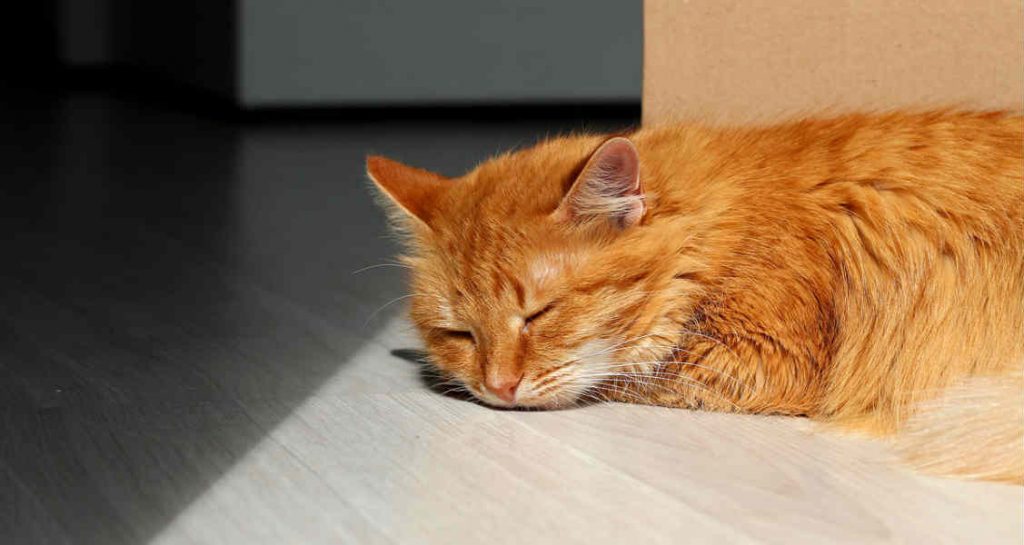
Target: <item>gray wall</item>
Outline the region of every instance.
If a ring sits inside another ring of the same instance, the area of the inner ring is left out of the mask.
[[[124,0],[58,0],[62,25],[61,58],[68,64],[126,63],[222,95],[245,107],[326,106],[443,103],[571,103],[605,101],[640,101],[642,50],[642,3],[638,0],[448,0],[441,2],[412,0],[178,0],[172,2]]]
[[[59,56],[62,63],[71,66],[127,65],[188,85],[204,89],[233,100],[237,99],[237,19],[235,2],[226,0],[177,0],[170,2],[127,0],[57,0],[57,16],[59,31]]]
[[[56,0],[32,0],[25,2],[16,2],[0,16],[0,64],[3,68],[3,76],[0,76],[0,89],[16,88],[26,84],[33,85],[40,77],[50,78],[59,64],[60,54],[59,8]]]
[[[178,0],[161,2],[154,0],[113,0],[118,3],[115,15],[115,34],[117,53],[120,61],[186,84],[201,88],[235,100],[238,93],[237,87],[238,65],[237,61],[238,23],[235,3],[227,0]]]
[[[443,102],[542,102],[640,100],[643,8],[640,1],[550,0],[448,0],[443,2],[416,0],[304,0],[286,3],[279,0],[241,0],[241,47],[240,100],[247,106]]]
[[[58,52],[60,60],[65,64],[75,66],[93,66],[109,64],[115,59],[114,43],[113,10],[115,0],[92,0],[87,2],[79,0],[57,0],[59,37]]]

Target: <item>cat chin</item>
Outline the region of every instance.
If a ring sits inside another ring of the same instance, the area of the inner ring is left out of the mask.
[[[489,407],[499,409],[556,410],[571,408],[579,405],[579,397],[564,391],[556,392],[539,397],[527,396],[521,399],[516,399],[512,402],[507,402],[488,392],[478,390],[474,388],[471,392],[476,400]]]

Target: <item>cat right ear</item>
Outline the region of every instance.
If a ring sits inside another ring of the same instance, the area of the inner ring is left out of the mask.
[[[438,174],[406,165],[380,156],[368,156],[366,161],[367,175],[388,199],[407,215],[429,226],[436,200],[449,188],[452,181]]]
[[[628,138],[616,137],[606,141],[593,153],[552,216],[559,222],[586,223],[596,220],[604,220],[622,231],[640,223],[646,212],[645,194],[640,176],[640,159],[637,149]]]

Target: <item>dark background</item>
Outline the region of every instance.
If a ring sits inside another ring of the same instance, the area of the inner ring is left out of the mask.
[[[0,540],[4,543],[144,543],[235,463],[402,307],[384,304],[404,294],[401,270],[385,266],[357,276],[353,271],[390,260],[397,250],[364,180],[364,155],[377,152],[450,175],[461,173],[489,155],[564,131],[612,129],[639,122],[640,5],[632,3],[589,4],[591,27],[566,40],[563,29],[578,19],[581,5],[496,2],[488,10],[462,1],[421,14],[411,3],[288,2],[177,2],[68,2],[23,2],[0,18],[4,73],[0,89],[0,471]],[[413,365],[397,357],[381,365]],[[364,45],[346,49],[355,35]],[[284,14],[274,9],[303,4]]]

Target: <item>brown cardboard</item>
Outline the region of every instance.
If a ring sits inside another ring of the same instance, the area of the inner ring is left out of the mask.
[[[883,110],[901,107],[953,106],[1024,110],[1024,2],[1018,0],[645,0],[643,123],[654,124],[675,120],[696,120],[721,123],[765,122],[819,111]]]

